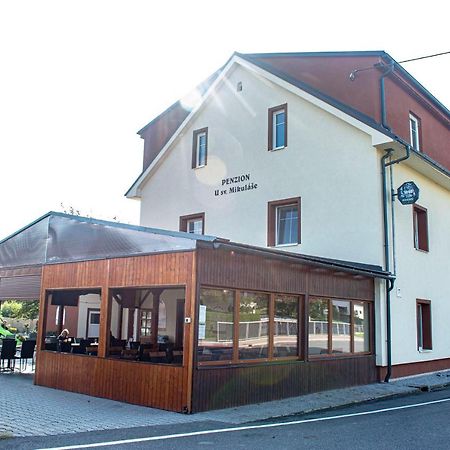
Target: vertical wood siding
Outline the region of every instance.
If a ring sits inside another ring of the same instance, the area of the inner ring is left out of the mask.
[[[307,394],[324,390],[372,383],[377,381],[377,373],[374,355],[349,358],[303,362],[298,361],[279,364],[221,368],[217,367],[197,369],[194,374],[193,407],[194,412],[218,409],[274,400]]]
[[[227,367],[206,367],[194,368],[193,377],[193,412],[229,407],[279,399],[330,389],[370,383],[377,381],[377,373],[374,355],[320,359],[307,361],[291,361]],[[305,265],[300,262],[289,262],[267,257],[227,250],[200,248],[198,252],[198,284],[220,287],[302,295],[326,296],[367,300],[374,300],[374,282],[372,278],[359,276]],[[307,330],[306,316],[303,330]]]
[[[183,367],[170,366],[100,358],[90,356],[78,355],[41,351],[37,357],[35,383],[39,385],[74,392],[140,405],[181,412],[186,405],[186,391],[184,371]]]
[[[221,287],[296,294],[307,294],[321,296],[329,296],[370,300],[374,300],[374,284],[373,279],[369,277],[355,276],[351,274],[323,269],[318,269],[299,263],[282,261],[278,259],[258,256],[234,251],[202,248],[198,250],[198,280],[200,284]]]
[[[193,356],[193,341],[191,333],[192,324],[185,324],[184,335],[184,360],[183,367],[134,362],[103,358],[106,353],[106,337],[109,331],[107,319],[107,301],[109,297],[109,290],[113,287],[166,286],[185,286],[185,310],[190,316],[195,305],[195,288],[194,251],[176,253],[52,265],[44,266],[43,270],[41,292],[41,308],[39,342],[42,343],[42,331],[45,327],[45,319],[48,308],[45,304],[45,291],[53,289],[80,289],[93,287],[102,289],[101,322],[98,357],[56,353],[38,349],[35,384],[152,407],[181,412],[189,409],[191,394],[191,376],[188,372]]]

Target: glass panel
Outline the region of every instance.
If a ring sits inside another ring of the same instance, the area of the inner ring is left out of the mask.
[[[416,119],[410,118],[410,124],[411,142],[412,147],[417,150],[419,149],[418,134],[418,123]]]
[[[293,205],[278,207],[277,210],[277,245],[290,244],[294,244],[298,243],[298,210],[297,206]]]
[[[298,297],[282,296],[277,296],[275,299],[274,318],[274,348],[273,353],[274,357],[294,356],[298,355]]]
[[[195,219],[193,220],[189,220],[188,223],[187,231],[190,233],[198,234],[202,234],[203,230],[203,223],[202,219]]]
[[[370,315],[369,311],[370,305],[365,302],[353,302],[354,326],[354,352],[370,352]]]
[[[90,323],[94,325],[99,325],[100,323],[100,313],[91,313],[90,319]]]
[[[338,300],[332,300],[332,353],[349,353],[351,350],[351,306],[350,301]]]
[[[185,293],[184,288],[147,288],[119,288],[111,290],[112,298],[110,321],[110,331],[108,357],[144,362],[172,364],[182,364],[183,354],[184,304]],[[152,320],[158,322],[158,327],[153,326]]]
[[[328,354],[328,300],[318,299],[311,299],[309,306],[309,355]]]
[[[47,296],[47,315],[45,323],[45,333],[44,350],[59,351],[67,353],[83,354],[93,356],[97,354],[98,343],[100,327],[100,312],[101,298],[98,290],[93,290],[90,293],[85,290],[64,290],[60,291],[49,292]]]
[[[269,323],[268,304],[269,306],[269,295],[249,292],[242,292],[240,300],[239,323],[239,359],[255,359],[268,357]]]
[[[200,296],[198,337],[198,361],[231,360],[233,356],[233,339],[234,321],[233,317],[234,309],[234,292],[229,290],[209,289],[201,289]]]
[[[285,146],[285,113],[286,112],[283,111],[274,113],[273,121],[274,131],[273,129],[274,136],[274,140],[273,144],[274,148],[280,148]]]
[[[206,134],[202,133],[204,134],[199,134],[197,140],[197,166],[204,166],[206,163]]]

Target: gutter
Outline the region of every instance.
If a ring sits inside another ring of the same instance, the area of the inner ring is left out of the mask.
[[[386,150],[385,154],[381,157],[381,162],[382,190],[383,202],[383,218],[384,240],[384,248],[385,270],[386,272],[390,273],[390,251],[388,217],[388,191],[386,171],[387,167],[397,164],[409,158],[411,149],[409,145],[403,142],[401,142],[405,147],[406,153],[404,156],[392,161],[388,161],[394,150],[391,148]],[[391,301],[390,292],[394,289],[395,281],[395,276],[386,281],[386,334],[387,356],[387,372],[384,381],[388,383],[392,374],[392,354],[391,309]],[[382,97],[382,112],[384,108],[384,97]],[[394,226],[393,217],[391,217],[392,223],[392,227]],[[391,202],[393,201],[392,192],[391,193]],[[382,76],[386,76],[389,72],[387,72]]]

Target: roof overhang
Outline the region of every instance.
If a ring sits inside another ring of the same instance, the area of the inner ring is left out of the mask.
[[[450,191],[450,171],[423,153],[415,150],[411,148],[409,158],[400,162],[418,172],[442,187]],[[391,141],[376,146],[377,149],[385,151],[391,149],[393,150],[392,159],[398,159],[405,156],[406,148],[409,144],[398,138]]]

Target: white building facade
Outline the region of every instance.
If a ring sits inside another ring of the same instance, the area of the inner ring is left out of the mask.
[[[386,302],[386,280],[375,281],[375,355],[381,378],[391,362],[394,376],[433,371],[450,366],[450,332],[445,319],[450,316],[450,286],[447,281],[450,274],[450,177],[447,169],[407,144],[417,145],[413,119],[410,142],[397,138],[392,131],[373,124],[355,114],[238,55],[234,55],[203,95],[202,101],[190,111],[126,194],[141,201],[141,225],[172,230],[180,230],[218,236],[236,242],[286,251],[389,268],[395,280],[390,296],[390,309]],[[411,180],[421,189],[416,204],[402,205],[394,194],[399,186]],[[387,216],[382,215],[384,210],[382,173],[386,151],[391,152],[387,162],[409,156],[400,162],[386,167]],[[387,332],[388,308],[391,316],[391,340]],[[387,238],[389,262],[384,261]],[[448,140],[443,139],[446,151],[450,151]]]

